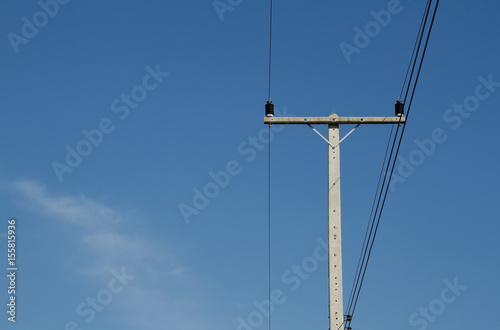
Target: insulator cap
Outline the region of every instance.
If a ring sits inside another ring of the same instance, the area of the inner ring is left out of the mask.
[[[404,104],[400,101],[402,100],[398,100],[395,105],[395,116],[399,116],[400,117],[404,115]]]
[[[267,101],[266,105],[265,106],[265,113],[267,117],[274,117],[274,106],[271,101]]]

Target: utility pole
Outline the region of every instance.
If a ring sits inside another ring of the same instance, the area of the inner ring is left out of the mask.
[[[329,263],[329,308],[330,330],[344,330],[342,264],[341,223],[340,174],[340,143],[339,128],[340,124],[353,124],[357,126],[347,134],[344,138],[360,125],[369,124],[398,124],[405,123],[406,119],[403,115],[403,105],[400,100],[396,104],[396,115],[393,117],[343,117],[333,114],[328,117],[274,117],[274,107],[269,100],[266,106],[266,116],[264,119],[264,124],[273,125],[283,124],[300,125],[308,125],[329,144],[328,163],[329,168],[328,173],[328,219],[329,223],[328,227]],[[328,140],[324,137],[310,125],[315,125],[313,124],[328,125]]]

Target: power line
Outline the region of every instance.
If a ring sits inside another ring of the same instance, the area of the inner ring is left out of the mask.
[[[421,36],[424,25],[425,18],[428,16],[424,14],[429,11],[429,8],[430,2],[427,2],[423,16],[421,22],[417,36],[412,53],[408,67],[400,94],[399,98],[401,99],[402,94],[407,81],[408,75],[412,66],[412,62],[414,62],[415,52],[419,43],[420,36]]]
[[[268,87],[268,101],[271,101],[271,73],[272,53],[272,34],[273,14],[273,2],[274,1],[270,0],[270,14],[269,33],[269,75],[268,80],[269,78]]]
[[[367,227],[365,234],[364,240],[362,246],[362,252],[365,248],[369,235],[368,236],[371,221],[375,207],[376,202],[378,193],[380,188],[381,190],[380,183],[381,183],[387,158],[388,151],[390,146],[391,139],[394,128],[392,125],[391,129],[383,161],[380,172],[376,190],[369,218],[370,220]],[[351,306],[353,294],[356,289],[358,284],[359,278],[356,281],[356,285],[353,285],[350,293],[350,297],[346,306]],[[360,255],[355,273],[357,275],[360,270],[360,268],[363,263],[362,260],[363,254]],[[350,307],[347,308],[350,310]]]
[[[417,51],[413,59],[413,65],[409,79],[405,95],[403,102],[406,103],[407,96],[412,83],[412,79],[414,72],[415,67],[418,59],[418,55],[420,50],[421,43],[423,39],[424,32],[427,22],[428,17],[430,10],[430,6],[433,0],[429,0],[427,4],[425,14],[424,13],[425,19],[423,23],[423,27],[420,32],[420,36],[418,44]],[[429,31],[429,36],[430,34],[430,29]],[[423,60],[423,55],[422,58]]]
[[[392,154],[397,138],[397,131],[396,133],[391,150],[390,160],[386,169],[386,173],[384,177],[384,183],[391,161],[392,165],[387,185],[382,189],[378,203],[379,203],[383,192],[383,199],[375,226],[374,228],[375,221],[371,223],[370,234],[374,227],[372,240],[371,238],[370,248],[366,251],[367,245],[365,247],[364,255],[366,255],[366,261],[362,276],[360,271],[358,274],[357,283],[359,283],[359,287],[358,287],[355,300],[352,301],[353,297],[351,297],[351,302],[348,312],[353,314],[359,297],[361,287],[366,273],[366,269],[371,253],[377,231],[379,226],[380,220],[385,203],[392,176],[394,170],[395,164],[400,147],[406,123],[405,124],[402,130],[394,158],[392,158]],[[407,117],[410,111],[413,98],[416,86],[419,76],[428,42],[437,10],[438,2],[435,8],[431,25],[427,37],[426,42],[417,73],[411,96]],[[418,55],[426,24],[424,23],[420,38],[419,44],[415,58],[414,65],[412,69],[412,76],[416,64]],[[432,0],[430,0],[428,4],[428,9],[425,14],[425,23],[426,21],[429,14],[430,6]],[[411,79],[411,75],[407,90],[407,94],[410,89]]]
[[[381,197],[382,194],[386,185],[387,176],[391,161],[394,158],[392,157],[399,129],[399,125],[395,133],[390,153],[389,158],[382,183],[382,188],[378,196],[377,203],[373,219],[369,223],[370,229],[367,242],[362,253],[362,265],[357,275],[356,283],[355,287],[354,294],[350,299],[351,303],[348,310],[346,314],[352,316],[353,316],[357,303],[366,272],[367,267],[371,254],[373,243],[375,239],[376,234],[378,230],[378,226],[379,222],[376,223],[375,220],[379,212]]]
[[[269,330],[271,330],[271,137],[271,125],[269,125],[268,130],[269,135],[268,144],[268,288],[269,310],[268,309],[269,316]]]
[[[404,122],[398,142],[399,124],[394,137],[388,162],[386,168],[382,184],[382,188],[379,192],[380,176],[375,199],[377,202],[377,206],[373,218],[373,205],[367,230],[370,228],[369,232],[363,243],[362,251],[356,272],[356,276],[350,296],[347,309],[345,315],[349,318],[348,325],[349,326],[356,308],[361,289],[366,273],[367,267],[371,254],[373,246],[386,200],[396,162],[399,152],[407,121]],[[432,0],[428,0],[419,31],[417,39],[403,85],[401,96],[408,77],[410,66],[412,66],[410,77],[408,83],[404,100],[406,101],[409,92],[411,88],[410,100],[408,106],[406,119],[408,119],[415,91],[418,81],[433,26],[439,3],[439,0],[437,0],[430,26],[428,30],[424,48],[419,63],[415,81],[412,83],[413,76],[424,35],[425,29],[431,8]],[[393,151],[398,140],[396,151]],[[383,165],[385,165],[385,156]],[[391,136],[388,140],[391,141]]]
[[[271,294],[271,126],[269,123],[268,130],[268,299],[269,303],[268,312],[269,317],[268,324],[268,329],[271,330],[272,325]],[[274,1],[270,0],[269,42],[269,66],[268,89],[268,103],[271,103],[271,71],[272,57],[272,29],[273,7],[273,2]],[[266,109],[266,116],[267,114],[267,107]],[[271,108],[273,107],[271,104]]]

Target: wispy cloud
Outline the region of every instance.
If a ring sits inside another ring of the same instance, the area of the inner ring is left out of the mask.
[[[157,261],[161,259],[171,265],[170,268],[175,269],[179,267],[176,263],[173,255],[160,246],[155,245],[150,239],[136,236],[131,237],[127,231],[118,229],[125,226],[118,226],[128,220],[125,215],[128,210],[121,210],[108,206],[82,195],[75,196],[67,195],[58,195],[49,193],[43,185],[34,181],[25,180],[13,182],[12,187],[23,197],[21,201],[22,205],[56,220],[61,224],[69,226],[76,234],[77,238],[76,242],[79,252],[87,255],[92,262],[87,265],[80,265],[79,271],[88,275],[97,277],[101,276],[108,276],[110,269],[125,266],[131,271],[145,267],[144,263]],[[150,271],[148,275],[154,277],[159,277],[150,266]],[[165,260],[165,255],[169,256],[169,260]]]
[[[100,227],[115,224],[122,220],[122,215],[117,211],[109,207],[91,200],[82,195],[78,196],[58,196],[50,195],[44,186],[34,181],[26,180],[12,182],[12,187],[23,196],[25,197],[25,205],[43,212],[48,215],[57,217],[60,220],[86,228],[95,227],[96,224],[100,224]]]
[[[45,186],[38,182],[30,180],[12,182],[11,187],[18,195],[22,206],[31,210],[42,213],[76,232],[77,241],[75,242],[79,259],[86,261],[79,263],[75,272],[87,276],[88,280],[105,281],[109,278],[110,270],[126,267],[128,273],[135,275],[137,279],[126,289],[128,290],[113,303],[114,314],[108,316],[110,321],[128,329],[158,329],[173,328],[192,329],[207,328],[207,317],[199,305],[201,298],[196,282],[186,266],[181,264],[175,254],[168,247],[147,237],[141,236],[128,228],[133,228],[139,220],[135,211],[133,217],[129,216],[130,210],[123,210],[109,206],[85,196],[59,195],[49,192]],[[196,310],[201,314],[195,317]]]

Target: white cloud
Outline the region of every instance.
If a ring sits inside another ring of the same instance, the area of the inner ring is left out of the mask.
[[[35,207],[47,214],[51,216],[55,216],[63,221],[87,228],[100,224],[100,226],[116,224],[122,220],[122,215],[114,209],[93,201],[83,196],[51,196],[42,185],[33,181],[24,180],[15,182],[11,185],[16,191],[20,193],[30,202],[31,207]]]
[[[51,218],[55,218],[64,224],[78,227],[79,239],[76,243],[80,251],[87,253],[92,259],[92,263],[88,266],[78,268],[81,272],[91,276],[109,276],[109,270],[113,268],[119,268],[126,266],[131,272],[138,269],[147,270],[146,275],[152,280],[158,281],[167,276],[178,276],[184,274],[184,267],[177,263],[175,255],[165,247],[145,237],[131,236],[128,232],[118,229],[118,224],[129,221],[140,221],[140,219],[131,220],[126,218],[127,210],[121,211],[90,199],[83,195],[75,196],[50,194],[44,186],[34,181],[25,180],[12,183],[13,188],[23,196],[23,204],[45,214]]]
[[[33,211],[40,212],[62,224],[77,235],[76,247],[79,260],[86,260],[79,263],[76,271],[99,283],[106,283],[111,276],[110,270],[125,267],[128,273],[137,277],[113,303],[108,316],[108,322],[121,325],[121,328],[162,329],[168,328],[185,329],[210,328],[206,311],[200,305],[200,301],[205,299],[201,290],[186,266],[179,263],[175,254],[167,247],[147,237],[137,235],[133,229],[136,221],[141,221],[133,211],[134,217],[128,216],[130,210],[121,210],[108,206],[84,196],[58,195],[51,193],[41,184],[34,181],[15,181],[11,186],[21,197],[21,204]],[[133,228],[128,230],[123,228]]]

